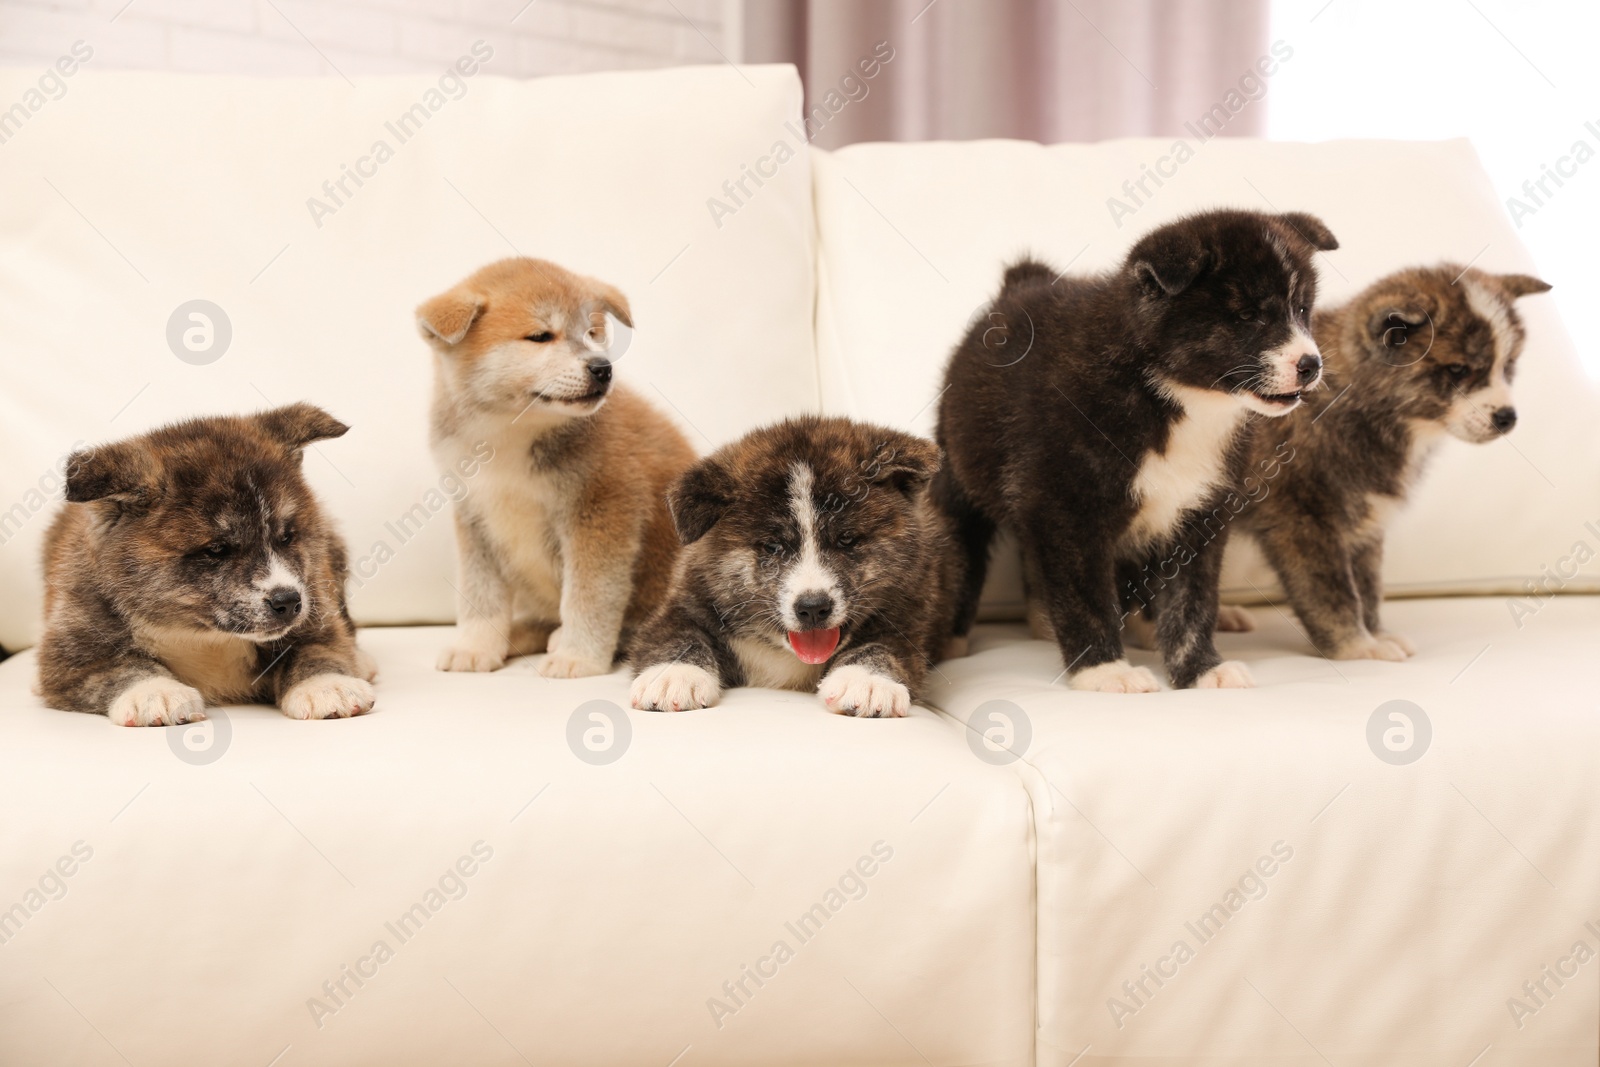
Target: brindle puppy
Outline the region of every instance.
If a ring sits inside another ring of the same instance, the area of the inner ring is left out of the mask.
[[[1448,263],[1399,271],[1376,282],[1345,305],[1315,315],[1314,332],[1324,357],[1328,385],[1291,416],[1258,426],[1252,449],[1258,459],[1289,449],[1295,457],[1270,484],[1268,494],[1241,514],[1241,523],[1261,545],[1315,647],[1330,658],[1403,660],[1416,651],[1409,640],[1384,630],[1380,622],[1382,549],[1385,526],[1415,485],[1427,460],[1446,434],[1471,443],[1484,443],[1510,432],[1517,420],[1510,387],[1526,335],[1513,301],[1552,288],[1540,279],[1520,274],[1496,275]],[[1235,608],[1224,617],[1225,629],[1253,629],[1249,613]]]
[[[253,416],[200,418],[74,454],[67,463],[67,502],[47,533],[45,549],[45,626],[38,653],[40,694],[52,707],[107,716],[119,726],[172,725],[203,719],[205,705],[271,700],[293,719],[344,717],[373,707],[372,669],[357,648],[345,602],[346,554],[342,541],[323,515],[301,472],[302,450],[313,441],[341,436],[349,428],[312,404],[297,404]]]
[[[949,637],[959,562],[926,488],[939,460],[935,445],[906,433],[840,419],[808,416],[761,429],[720,450],[685,473],[670,494],[673,518],[683,545],[667,599],[633,643],[630,660],[638,674],[630,693],[635,708],[674,711],[711,706],[728,686],[752,685],[817,691],[830,711],[870,717],[903,715]]]

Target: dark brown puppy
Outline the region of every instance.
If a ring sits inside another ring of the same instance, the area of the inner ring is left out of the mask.
[[[727,686],[753,685],[817,691],[832,712],[873,717],[905,715],[929,665],[938,659],[949,636],[957,565],[941,517],[926,492],[939,455],[933,443],[902,432],[836,418],[808,416],[757,430],[686,471],[669,496],[675,524],[683,544],[667,599],[634,641],[630,659],[638,674],[630,695],[635,708],[672,711],[711,706]]]
[[[1238,486],[1245,470],[1251,413],[1280,416],[1294,409],[1320,378],[1320,358],[1310,333],[1316,281],[1312,254],[1338,245],[1321,221],[1308,215],[1213,210],[1158,228],[1136,243],[1119,269],[1097,277],[1063,278],[1038,263],[1023,262],[1007,270],[1001,293],[953,354],[940,404],[938,438],[947,458],[932,493],[952,519],[967,556],[967,577],[957,615],[958,648],[975,616],[992,535],[999,524],[1011,530],[1020,545],[1030,586],[1043,603],[1075,689],[1143,693],[1158,688],[1152,673],[1123,659],[1122,602],[1117,573],[1149,567],[1161,575],[1157,640],[1174,686],[1236,687],[1254,684],[1243,664],[1223,663],[1214,646],[1218,576],[1226,532],[1207,522]]]
[[[301,455],[310,442],[342,435],[349,428],[312,404],[297,404],[253,416],[198,418],[74,454],[67,463],[67,502],[47,533],[45,548],[45,626],[38,653],[40,694],[52,707],[108,716],[120,726],[172,725],[204,718],[204,705],[271,700],[293,719],[339,717],[366,712],[374,703],[369,662],[359,653],[345,603],[346,551],[301,475]]]
[[[1288,452],[1294,457],[1239,519],[1263,549],[1316,649],[1330,658],[1403,660],[1416,651],[1409,640],[1384,630],[1380,622],[1382,549],[1385,526],[1415,485],[1430,455],[1447,434],[1474,444],[1498,439],[1517,424],[1510,387],[1526,334],[1513,303],[1520,297],[1549,290],[1549,284],[1524,274],[1495,275],[1449,263],[1400,271],[1377,281],[1345,305],[1315,315],[1315,335],[1325,358],[1328,384],[1294,414],[1258,428],[1252,449],[1258,458]],[[1225,621],[1226,628],[1251,628],[1248,612],[1234,608]]]

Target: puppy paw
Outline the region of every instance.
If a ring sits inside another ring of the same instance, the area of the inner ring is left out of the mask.
[[[1148,668],[1131,666],[1126,660],[1115,660],[1078,671],[1071,676],[1068,684],[1073,690],[1112,693],[1139,693],[1158,692],[1161,687],[1155,676]]]
[[[369,683],[377,681],[378,665],[375,657],[358,647],[355,654],[355,674]]]
[[[1245,665],[1237,661],[1225,661],[1198,677],[1194,684],[1194,688],[1207,689],[1239,689],[1256,687],[1251,674]]]
[[[836,668],[823,679],[817,692],[831,712],[862,717],[904,717],[910,708],[909,688],[892,678],[874,672],[860,665],[844,665]]]
[[[611,662],[557,652],[552,652],[546,656],[537,669],[539,674],[548,678],[577,678],[608,674],[614,669]]]
[[[1364,633],[1345,642],[1333,651],[1330,658],[1338,660],[1373,659],[1394,662],[1402,662],[1409,657],[1405,648],[1395,642],[1386,635],[1381,637]]]
[[[1223,604],[1218,607],[1216,630],[1220,632],[1253,632],[1256,628],[1254,617],[1248,609],[1240,606]]]
[[[950,637],[947,641],[943,653],[943,659],[955,659],[962,658],[968,655],[970,650],[969,638],[964,635]]]
[[[344,675],[328,673],[311,676],[291,687],[279,703],[285,716],[301,720],[339,718],[362,714],[371,709],[375,702],[374,690],[366,680]]]
[[[489,672],[497,670],[504,666],[506,659],[504,653],[491,650],[466,646],[453,646],[442,651],[436,663],[437,670],[459,672]]]
[[[157,676],[144,679],[131,685],[116,697],[108,711],[109,721],[120,726],[156,726],[179,725],[205,719],[204,700],[198,691],[171,678]]]
[[[673,663],[645,668],[633,682],[630,691],[630,702],[635,709],[672,712],[709,707],[717,702],[720,692],[717,680],[707,671],[691,664]]]
[[[1385,640],[1396,646],[1409,657],[1417,654],[1417,648],[1411,640],[1401,635],[1391,632],[1383,631],[1376,635],[1379,640]]]

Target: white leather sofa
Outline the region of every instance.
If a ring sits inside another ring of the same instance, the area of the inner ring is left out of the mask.
[[[1119,228],[1105,201],[1172,147],[1157,140],[1049,148],[1013,143],[864,145],[825,155],[797,141],[800,86],[788,67],[723,67],[507,82],[489,65],[447,94],[431,79],[263,81],[81,72],[4,144],[0,188],[0,644],[18,653],[0,665],[0,1065],[749,1065],[1593,1065],[1600,1050],[1600,719],[1594,699],[1600,614],[1592,557],[1600,546],[1600,405],[1548,297],[1529,298],[1516,435],[1489,447],[1448,444],[1390,543],[1388,620],[1421,648],[1409,664],[1321,660],[1280,608],[1258,606],[1259,632],[1220,639],[1261,682],[1255,691],[1112,696],[1065,691],[1055,648],[1026,639],[1013,568],[1000,567],[971,656],[939,666],[926,703],[898,722],[835,718],[807,694],[738,689],[714,709],[672,716],[625,711],[627,678],[546,681],[524,659],[491,676],[440,675],[431,666],[453,612],[449,495],[425,450],[429,355],[411,325],[414,305],[489,259],[534,254],[613,281],[631,296],[638,324],[618,373],[675,415],[703,450],[784,414],[825,409],[929,431],[943,357],[1019,251],[1085,270],[1108,265],[1150,225],[1213,203],[1319,212],[1344,244],[1322,259],[1323,299],[1336,300],[1397,265],[1447,258],[1495,269],[1534,270],[1467,144],[1208,142]],[[67,451],[194,413],[249,410],[297,399],[321,403],[355,428],[307,455],[307,470],[351,543],[353,610],[381,670],[376,711],[356,721],[293,723],[267,707],[227,708],[190,730],[132,730],[44,708],[31,692],[40,593],[36,558]],[[1274,590],[1247,549],[1229,559],[1228,594],[1257,600]],[[211,342],[181,343],[192,300],[210,301]],[[416,103],[429,113],[402,142],[387,126]],[[0,99],[21,99],[32,74],[0,75]]]

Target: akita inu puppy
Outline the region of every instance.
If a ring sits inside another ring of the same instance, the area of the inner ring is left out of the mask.
[[[1341,306],[1316,313],[1313,330],[1324,358],[1328,386],[1287,417],[1258,426],[1252,448],[1258,458],[1290,446],[1295,457],[1270,484],[1268,494],[1239,515],[1241,526],[1259,542],[1315,648],[1330,658],[1404,660],[1416,651],[1410,641],[1381,627],[1381,564],[1385,526],[1417,483],[1426,462],[1447,434],[1470,443],[1486,443],[1509,433],[1518,421],[1510,389],[1526,334],[1513,302],[1552,287],[1540,279],[1522,274],[1494,274],[1449,263],[1403,270],[1381,279]],[[1247,610],[1233,607],[1222,618],[1222,628],[1244,630],[1255,626]]]
[[[683,433],[638,395],[613,381],[607,313],[631,329],[629,302],[616,288],[541,260],[515,257],[489,265],[417,309],[418,328],[434,350],[435,374],[431,438],[434,455],[444,471],[474,460],[482,469],[454,510],[460,567],[457,640],[438,657],[439,670],[492,672],[511,656],[549,651],[537,670],[547,677],[579,677],[612,671],[623,634],[646,618],[664,594],[678,545],[664,494],[695,456]]]
[[[38,651],[40,696],[54,708],[100,714],[123,726],[174,725],[203,719],[205,705],[271,700],[290,718],[315,719],[362,714],[374,705],[372,662],[359,652],[345,603],[346,551],[303,477],[300,460],[307,444],[343,435],[349,428],[312,404],[297,404],[252,416],[195,419],[71,455],[66,468],[66,504],[47,533],[44,557],[45,625]]]
[[[903,716],[949,637],[959,562],[926,488],[940,458],[932,442],[901,432],[835,418],[806,416],[755,431],[692,467],[671,491],[672,514],[684,545],[666,601],[634,641],[629,660],[638,673],[630,694],[634,708],[671,712],[711,706],[726,687],[747,685],[817,691],[830,711],[866,717]]]

